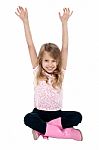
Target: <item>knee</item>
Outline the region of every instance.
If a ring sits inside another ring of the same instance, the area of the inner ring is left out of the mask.
[[[25,115],[24,120],[24,124],[28,126],[30,118],[30,113],[29,113]]]
[[[24,123],[26,126],[30,126],[33,125],[37,117],[37,114],[33,113],[29,113],[25,115],[27,116],[24,117]]]
[[[79,112],[77,112],[77,117],[79,121],[79,124],[82,120],[82,114]]]

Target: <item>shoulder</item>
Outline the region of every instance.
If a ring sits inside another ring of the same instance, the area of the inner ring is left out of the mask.
[[[39,70],[39,66],[35,66],[37,67],[33,68],[33,73],[34,75],[37,74],[38,70]]]
[[[37,65],[34,69],[33,67],[33,71],[34,71],[38,70],[39,66]]]
[[[62,68],[61,71],[61,75],[62,73],[63,77],[66,71],[66,69]]]
[[[63,74],[66,72],[66,69],[62,68],[62,70],[61,70]]]

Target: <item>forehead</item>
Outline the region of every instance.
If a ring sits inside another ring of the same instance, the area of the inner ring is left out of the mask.
[[[55,58],[51,57],[50,52],[44,52],[43,57],[43,59],[53,59]]]

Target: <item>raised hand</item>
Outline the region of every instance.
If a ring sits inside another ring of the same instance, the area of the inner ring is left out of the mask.
[[[60,11],[59,13],[59,17],[62,23],[67,22],[70,16],[72,15],[73,11],[69,11],[71,10],[68,8],[64,8],[63,10],[63,14],[61,15]]]
[[[26,8],[24,10],[24,8],[19,6],[17,9],[17,12],[14,13],[24,22],[28,20],[28,12]]]

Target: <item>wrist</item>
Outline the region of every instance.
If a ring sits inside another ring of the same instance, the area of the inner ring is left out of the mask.
[[[67,21],[65,21],[61,23],[63,24],[61,25],[66,26],[67,25]]]
[[[28,18],[22,20],[23,22],[23,24],[28,24]]]

